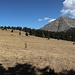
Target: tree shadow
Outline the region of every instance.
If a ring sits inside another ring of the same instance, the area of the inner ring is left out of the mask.
[[[6,75],[6,70],[2,65],[1,63],[0,65],[0,75]]]
[[[24,64],[18,64],[14,67],[8,67],[8,70],[5,69],[2,65],[1,63],[0,66],[0,75],[75,75],[75,71],[73,70],[66,71],[68,70],[66,70],[59,73],[57,73],[52,69],[49,67],[48,66],[42,69],[37,68],[34,66],[30,64],[26,64],[28,63]],[[36,73],[39,72],[39,74]]]
[[[18,64],[14,67],[10,68],[8,68],[8,73],[10,73],[10,75],[35,75],[36,74],[35,71],[35,67],[29,64]]]

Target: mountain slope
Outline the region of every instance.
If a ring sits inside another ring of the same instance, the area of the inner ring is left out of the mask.
[[[55,32],[62,32],[63,31],[64,32],[70,30],[71,28],[75,28],[75,19],[70,18],[63,16],[60,17],[54,21],[48,24],[41,28],[39,29],[43,30]]]

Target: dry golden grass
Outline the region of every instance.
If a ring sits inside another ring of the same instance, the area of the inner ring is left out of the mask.
[[[71,42],[60,40],[53,39],[47,40],[46,38],[42,38],[33,36],[25,36],[25,34],[26,33],[22,32],[22,35],[19,35],[18,31],[14,30],[16,31],[13,33],[10,32],[10,30],[4,31],[6,30],[0,30],[0,63],[3,64],[4,67],[6,68],[10,66],[11,67],[16,65],[16,63],[28,63],[32,64],[37,67],[42,68],[46,67],[44,66],[49,66],[53,69],[55,69],[55,71],[60,71],[64,69],[71,70],[69,69],[74,69],[75,71],[75,45],[73,45],[73,42]],[[25,45],[24,47],[25,41],[27,43],[27,47],[25,50]]]

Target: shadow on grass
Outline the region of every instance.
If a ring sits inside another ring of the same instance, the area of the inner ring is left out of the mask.
[[[55,71],[48,67],[46,67],[42,69],[36,68],[36,67],[29,64],[18,64],[14,67],[9,67],[7,71],[0,63],[0,75],[71,75],[75,75],[75,71],[73,70],[68,71],[64,71],[60,73],[56,73]],[[37,73],[38,73],[39,74],[37,74]]]

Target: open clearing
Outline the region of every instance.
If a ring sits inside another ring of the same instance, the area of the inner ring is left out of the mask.
[[[45,68],[43,67],[49,66],[53,69],[55,69],[55,71],[63,71],[61,70],[66,69],[68,70],[73,69],[75,70],[75,45],[73,45],[73,42],[60,40],[52,39],[49,40],[45,38],[43,38],[32,36],[25,36],[25,34],[23,31],[21,35],[19,35],[19,31],[16,31],[15,29],[14,33],[11,33],[10,30],[0,30],[0,64],[1,64],[6,68],[11,67],[16,65],[16,63],[29,63],[35,66],[41,68]],[[25,41],[27,43],[27,47],[25,50]]]

